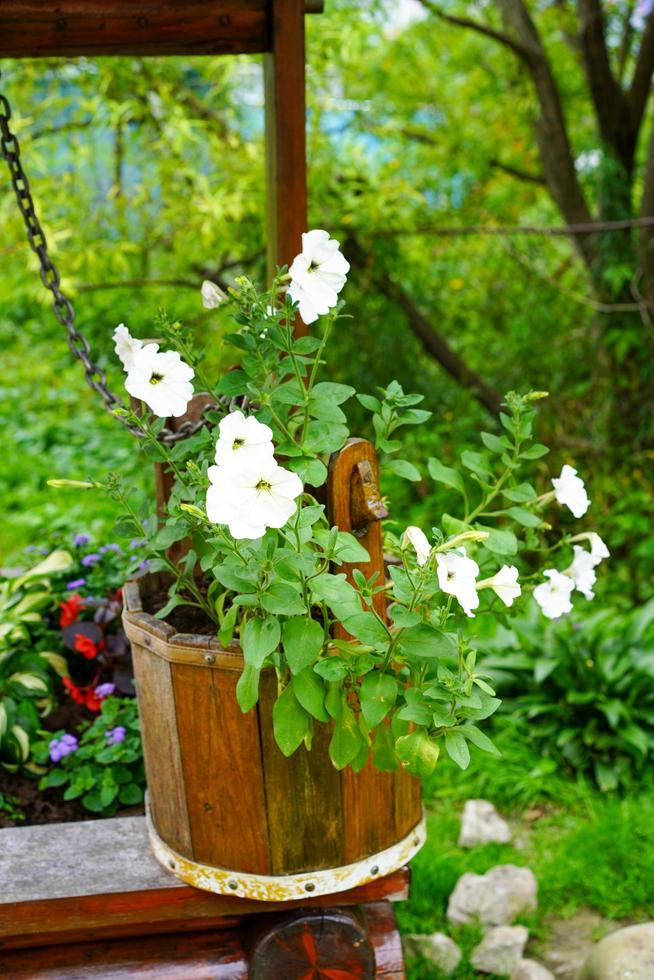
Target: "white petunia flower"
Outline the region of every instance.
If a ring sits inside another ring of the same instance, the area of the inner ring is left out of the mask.
[[[552,479],[556,498],[559,503],[568,507],[576,518],[582,517],[588,509],[590,502],[583,480],[577,476],[577,470],[566,463],[562,468],[560,476]]]
[[[495,575],[478,583],[476,587],[478,591],[484,588],[492,588],[505,605],[508,607],[512,606],[514,600],[521,595],[521,587],[518,581],[518,569],[514,566],[503,565]]]
[[[136,338],[132,337],[128,329],[123,322],[115,328],[113,335],[113,339],[115,343],[115,351],[123,366],[128,373],[132,366],[135,354],[142,349],[143,345],[142,341]],[[156,350],[158,345],[153,345]]]
[[[350,265],[339,250],[339,242],[329,237],[329,233],[323,230],[313,230],[302,234],[302,252],[294,259],[289,271],[291,281],[288,292],[294,302],[299,303],[300,316],[305,324],[313,323],[320,315],[326,314],[338,302],[338,294],[345,284]]]
[[[190,380],[194,377],[194,370],[183,361],[178,353],[173,351],[159,352],[157,344],[149,344],[135,352],[133,360],[125,382],[125,386],[130,395],[145,402],[155,415],[163,418],[180,416],[185,413],[188,403],[193,396],[193,387]]]
[[[220,465],[234,463],[243,463],[249,460],[266,459],[272,458],[274,450],[272,430],[266,425],[261,423],[253,416],[245,417],[241,411],[234,411],[221,420],[219,424],[219,437],[216,445],[215,462]]]
[[[588,539],[591,545],[591,555],[597,565],[604,559],[610,557],[610,553],[605,543],[598,533],[594,532],[588,532]]]
[[[217,308],[227,297],[224,291],[216,284],[209,280],[204,280],[201,287],[201,297],[204,308],[209,310]]]
[[[462,607],[467,616],[474,617],[474,613],[470,610],[478,607],[479,599],[476,588],[476,578],[479,573],[479,567],[475,561],[467,557],[465,548],[461,548],[458,553],[454,550],[446,553],[437,553],[436,557],[437,565],[437,575],[440,588],[445,593],[454,596]]]
[[[578,545],[573,545],[574,559],[567,573],[572,578],[575,587],[578,591],[582,592],[587,599],[594,599],[593,587],[596,580],[596,573],[595,568],[598,563],[593,557],[592,553],[583,548]]]
[[[408,542],[414,549],[417,557],[417,564],[422,567],[429,559],[431,552],[431,546],[428,539],[422,530],[415,526],[408,526],[402,537],[402,543],[405,547]]]
[[[549,581],[542,583],[535,588],[533,594],[544,615],[551,619],[557,619],[572,610],[571,595],[574,588],[574,582],[571,577],[562,573],[555,569],[544,570],[544,575]]]
[[[273,457],[260,459],[247,459],[244,463],[210,467],[207,474],[211,482],[207,492],[206,507],[209,520],[217,524],[226,524],[234,538],[256,539],[263,535],[267,527],[282,528],[297,509],[296,498],[303,492],[303,485],[298,475],[279,466]]]

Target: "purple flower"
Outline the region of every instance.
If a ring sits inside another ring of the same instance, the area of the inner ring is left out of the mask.
[[[115,684],[111,683],[103,683],[95,688],[95,692],[96,696],[102,699],[107,697],[113,694],[115,690]]]
[[[72,591],[84,587],[86,584],[86,578],[80,578],[72,581],[67,584],[66,589]]]
[[[91,553],[81,558],[81,563],[85,568],[91,567],[101,560],[102,556],[97,553]]]
[[[139,563],[139,570],[144,571],[148,569],[150,565],[150,560],[146,559]]]
[[[76,751],[78,747],[78,739],[73,735],[65,733],[60,739],[54,739],[50,742],[48,747],[51,761],[57,763],[63,758]]]
[[[110,543],[102,546],[98,549],[100,554],[103,554],[109,551],[114,551],[112,552],[120,553],[121,549],[119,545],[114,543]]]
[[[118,726],[113,729],[105,732],[105,736],[107,739],[107,745],[114,745],[120,743],[125,740],[126,730],[124,726]]]
[[[146,541],[142,539],[132,539],[129,544],[130,549],[137,549],[143,547],[146,543]]]
[[[81,547],[87,544],[91,539],[89,534],[83,533],[78,533],[74,538],[73,543],[75,547]]]

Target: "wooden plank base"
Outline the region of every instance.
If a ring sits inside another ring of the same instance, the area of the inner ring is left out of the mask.
[[[0,830],[0,976],[5,980],[127,980],[241,980],[292,980],[296,977],[400,979],[404,976],[400,941],[389,899],[400,900],[408,896],[409,873],[407,868],[348,892],[293,902],[266,903],[207,893],[183,884],[158,864],[150,851],[144,817],[132,817]]]

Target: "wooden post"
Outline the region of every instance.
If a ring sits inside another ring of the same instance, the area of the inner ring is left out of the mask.
[[[264,55],[266,158],[268,198],[268,273],[271,280],[276,266],[290,263],[300,249],[301,235],[307,228],[306,134],[304,2],[300,0],[272,0],[270,50]],[[307,329],[298,316],[296,323],[296,335],[301,336],[307,334]]]

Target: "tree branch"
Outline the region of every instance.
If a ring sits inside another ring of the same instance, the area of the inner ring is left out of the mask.
[[[637,131],[641,125],[650,92],[654,70],[654,6],[650,11],[643,33],[637,56],[631,84],[627,96],[632,121]]]
[[[546,184],[545,177],[541,174],[532,173],[502,162],[496,159],[492,158],[490,162],[491,167],[501,170],[511,176],[523,181],[534,183],[542,186]]]
[[[634,128],[627,99],[621,87],[614,78],[607,49],[604,16],[599,0],[579,0],[580,42],[585,72],[601,136],[623,166],[628,175],[633,171],[634,155],[638,130]]]
[[[419,0],[423,7],[440,19],[454,25],[472,30],[494,40],[513,51],[520,59],[527,60],[529,53],[522,45],[510,36],[491,27],[481,22],[448,14],[443,11],[431,0]]]

